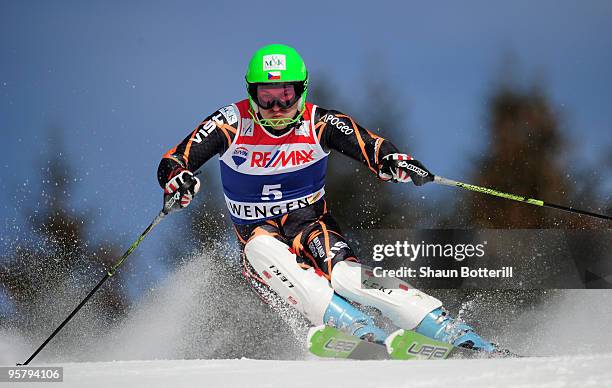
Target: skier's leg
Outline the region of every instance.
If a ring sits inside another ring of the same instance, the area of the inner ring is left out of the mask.
[[[331,216],[325,215],[318,222],[313,224],[294,239],[293,247],[302,256],[309,258],[313,266],[322,271],[330,281],[335,292],[350,301],[377,308],[396,325],[404,329],[412,329],[429,337],[460,346],[473,347],[486,350],[492,348],[491,344],[483,340],[473,332],[472,328],[451,318],[443,307],[441,301],[416,289],[400,279],[388,278],[381,285],[381,279],[374,277],[370,268],[361,265],[357,260],[352,250],[340,233],[337,225]]]
[[[440,301],[411,287],[405,287],[405,290],[396,290],[402,282],[398,279],[392,279],[386,288],[368,288],[362,285],[361,263],[359,264],[351,248],[339,232],[336,224],[331,216],[327,215],[306,229],[299,238],[299,242],[294,240],[294,249],[300,254],[310,259],[313,266],[324,272],[326,277],[330,280],[335,292],[349,300],[364,305],[376,307],[399,327],[410,329],[416,327],[427,314],[443,305]]]
[[[328,282],[324,277],[317,275],[313,269],[305,270],[301,268],[287,245],[268,234],[259,233],[253,236],[245,245],[244,252],[248,261],[263,281],[283,299],[307,317],[312,323],[322,324],[325,310],[333,296],[333,291]]]
[[[315,325],[326,324],[337,326],[359,337],[366,338],[381,342],[385,339],[386,334],[373,325],[372,318],[360,311],[334,292],[324,274],[312,267],[305,268],[299,265],[293,252],[288,246],[264,229],[256,230],[246,244],[244,250],[245,256],[262,281],[285,301],[304,315]]]
[[[398,326],[405,329],[410,329],[434,339],[458,346],[478,349],[490,352],[496,350],[493,345],[476,334],[471,326],[453,319],[443,307],[439,300],[414,288],[407,283],[397,278],[385,278],[383,283],[379,278],[374,277],[371,269],[358,263],[345,261],[336,264],[333,269],[332,276],[332,285],[335,291],[346,298],[362,304],[378,308]],[[369,288],[377,284],[385,283],[383,287],[376,288]],[[367,288],[362,287],[367,284]]]
[[[362,267],[361,263],[344,261],[336,264],[333,269],[331,282],[334,290],[344,297],[362,304],[372,306],[377,308],[398,326],[407,329],[415,328],[431,311],[442,307],[441,301],[416,289],[399,279],[393,278],[384,279],[384,285],[380,279],[370,276],[370,272],[367,267]]]

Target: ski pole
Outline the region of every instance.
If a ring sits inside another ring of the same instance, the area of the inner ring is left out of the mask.
[[[459,187],[468,190],[521,202],[543,207],[548,207],[570,212],[589,216],[607,220],[612,220],[612,217],[602,214],[595,213],[571,207],[554,204],[542,201],[537,199],[529,198],[513,194],[506,193],[492,189],[456,181],[435,175],[434,182],[435,183],[442,185]]]
[[[158,225],[165,216],[175,209],[175,204],[180,199],[182,190],[190,189],[189,185],[179,188],[164,204],[163,208],[155,218],[132,245],[127,250],[111,268],[109,269],[105,275],[92,290],[79,304],[70,314],[37,349],[25,362],[21,364],[17,363],[17,366],[28,365],[31,360],[35,358],[38,354],[61,330],[77,313],[107,280],[115,274],[115,273],[128,257],[144,239],[154,227]],[[194,176],[199,174],[198,171]]]

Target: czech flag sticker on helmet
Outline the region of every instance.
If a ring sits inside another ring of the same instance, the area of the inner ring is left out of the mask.
[[[281,72],[279,71],[271,71],[269,72],[268,73],[268,80],[280,80],[281,76]]]

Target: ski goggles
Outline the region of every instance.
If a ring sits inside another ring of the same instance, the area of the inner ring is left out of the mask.
[[[266,110],[271,109],[276,105],[282,109],[287,109],[293,106],[300,98],[304,88],[302,83],[265,83],[263,84],[252,84],[249,86],[249,90],[251,97],[259,107]]]

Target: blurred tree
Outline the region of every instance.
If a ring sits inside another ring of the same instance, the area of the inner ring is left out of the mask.
[[[470,183],[556,203],[578,206],[576,198],[593,198],[594,181],[581,187],[579,192],[567,169],[571,167],[567,155],[571,154],[571,143],[567,141],[558,115],[553,109],[542,87],[534,84],[525,91],[507,82],[501,84],[492,92],[488,105],[488,143],[485,150],[474,164],[474,173]],[[476,193],[462,193],[457,213],[452,218],[463,227],[477,226],[484,228],[536,228],[583,227],[594,224],[591,220],[566,213],[538,207],[525,205]]]
[[[59,301],[53,305],[48,305],[49,300],[60,299],[62,293],[85,296],[102,274],[103,267],[108,268],[121,254],[115,245],[109,242],[94,245],[87,242],[86,229],[92,220],[88,211],[78,212],[72,203],[72,196],[76,189],[76,177],[67,160],[61,144],[61,130],[55,130],[50,133],[51,157],[43,168],[41,199],[33,210],[25,211],[30,224],[19,244],[0,261],[0,282],[14,307],[15,313],[9,320],[22,329],[32,332],[40,329],[41,319],[40,315],[47,315],[54,323],[60,319],[56,316],[50,317],[50,311],[54,310]],[[97,298],[97,307],[107,319],[114,320],[121,317],[126,313],[127,299],[122,289],[116,285],[101,289]],[[65,301],[66,306],[76,306],[76,300]],[[68,290],[80,289],[77,293]]]
[[[488,141],[483,151],[474,160],[472,177],[467,182],[554,203],[597,211],[603,211],[602,206],[598,206],[596,192],[603,182],[600,177],[587,172],[589,167],[579,159],[569,157],[574,154],[573,144],[566,133],[561,115],[554,110],[544,88],[537,81],[526,87],[520,87],[515,75],[515,64],[511,59],[499,74],[498,82],[490,94],[488,101],[486,136]],[[457,191],[456,211],[442,222],[444,226],[452,228],[530,228],[561,229],[602,227],[604,223],[594,219],[551,209],[521,204],[516,202],[472,192]],[[551,245],[567,254],[575,263],[577,271],[586,283],[585,271],[602,258],[597,248],[600,244],[595,235],[554,241],[554,234],[543,234],[542,246]],[[536,304],[547,297],[547,293],[535,290],[525,293],[520,290],[511,290],[508,295],[522,295],[521,299],[529,300],[528,304]],[[531,260],[534,247],[517,244],[513,252],[516,260]]]

